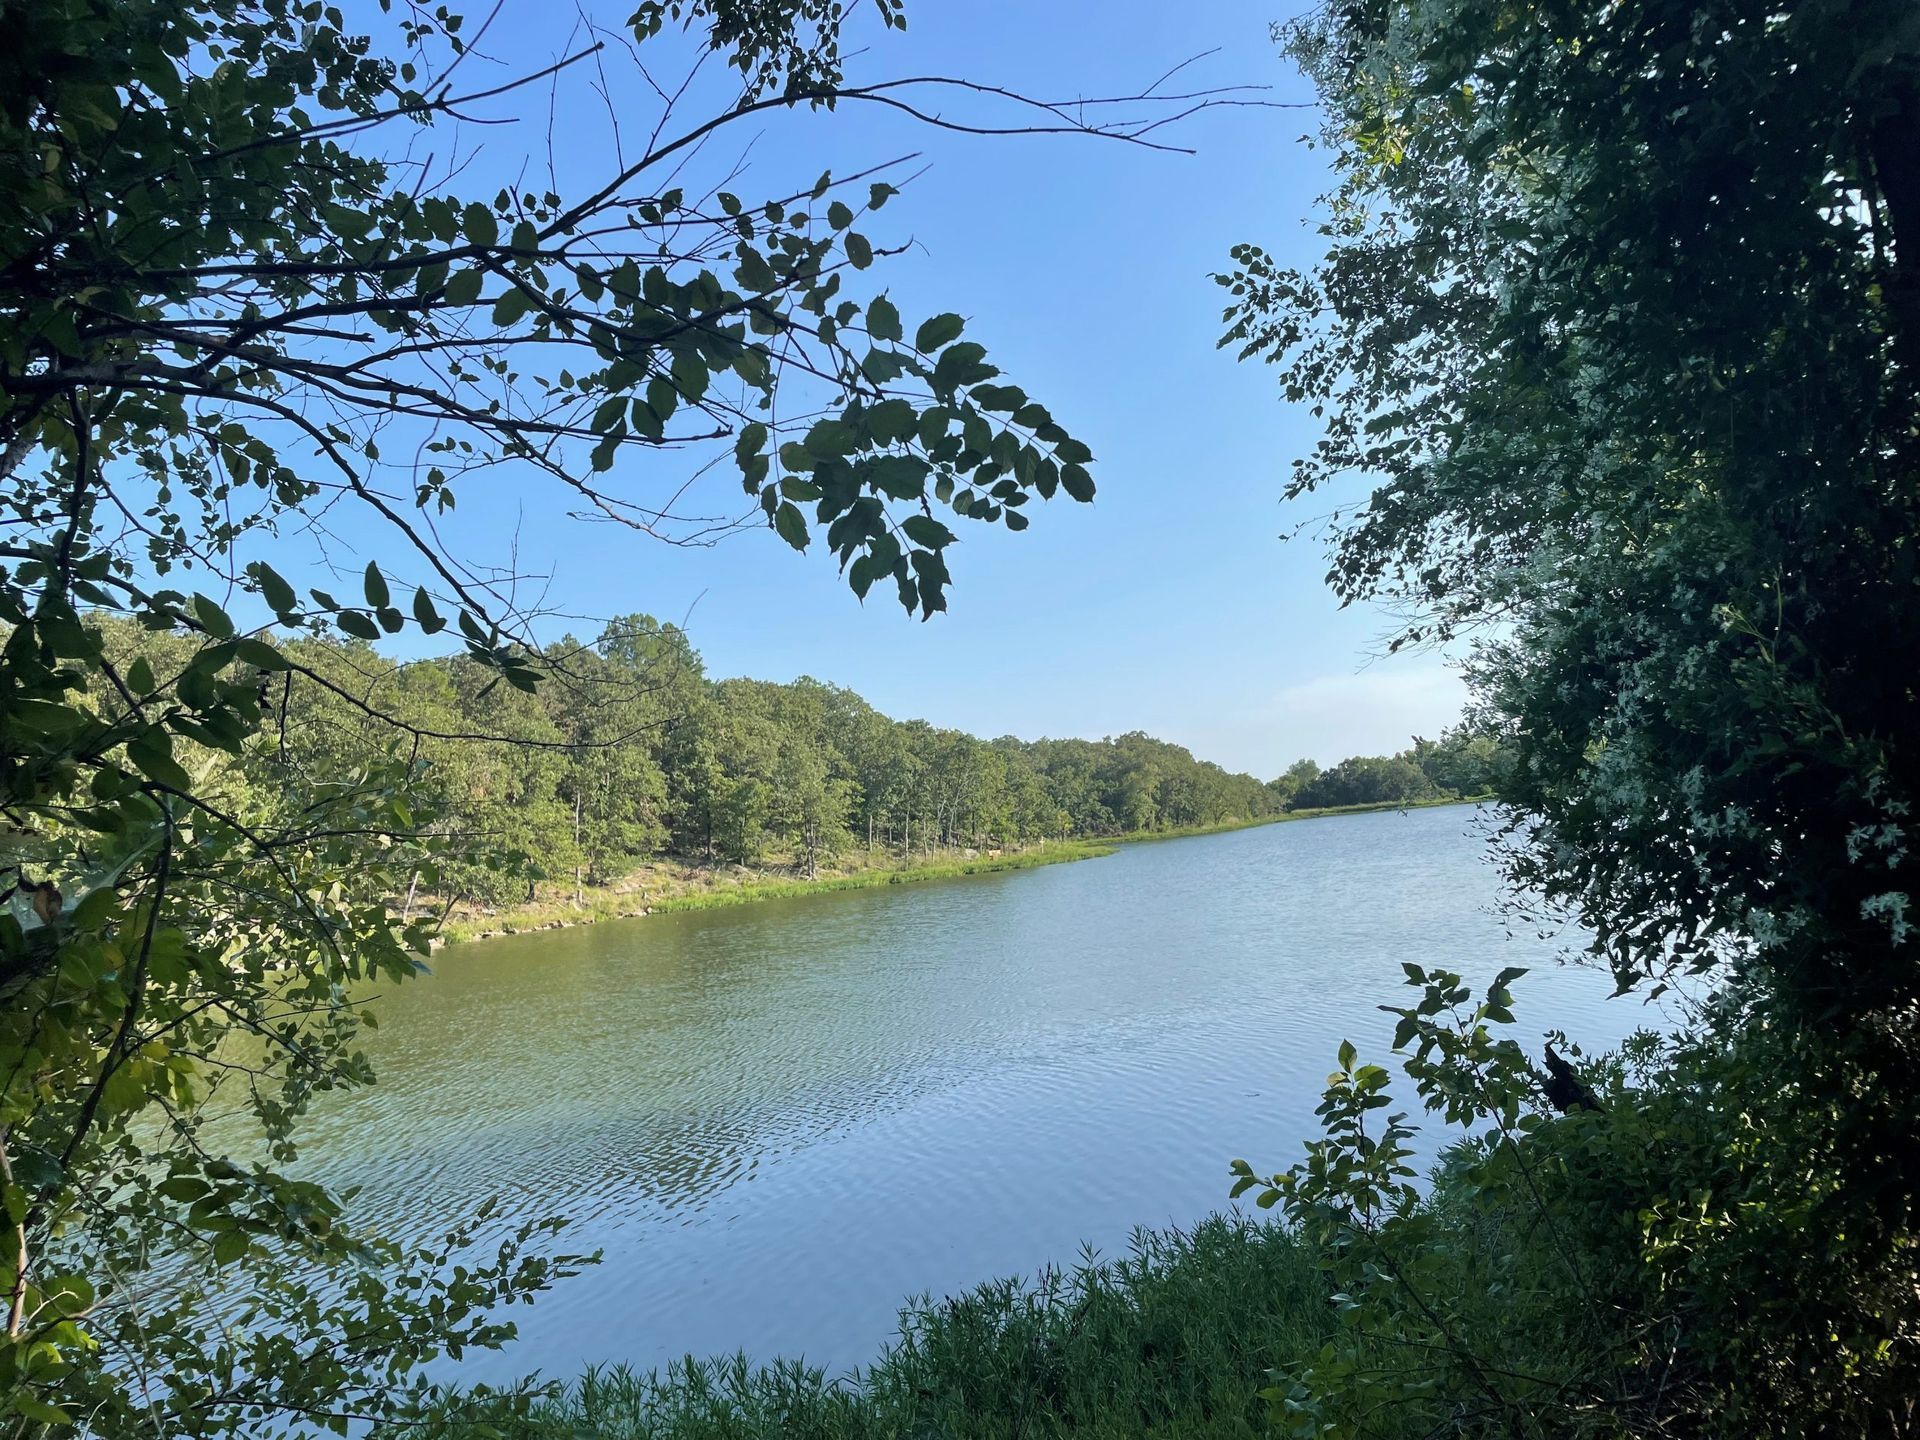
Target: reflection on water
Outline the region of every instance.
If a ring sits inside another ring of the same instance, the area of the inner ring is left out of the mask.
[[[1516,988],[1526,1028],[1609,1042],[1648,1018],[1628,1001],[1603,1006],[1604,977],[1553,965],[1558,946],[1529,934],[1509,938],[1468,807],[1303,822],[1125,849],[1111,858],[939,885],[845,893],[498,940],[443,952],[432,976],[385,998],[371,1046],[381,1083],[326,1107],[306,1131],[305,1167],[334,1183],[365,1185],[363,1201],[401,1235],[435,1235],[489,1194],[517,1213],[573,1216],[568,1249],[605,1248],[606,1261],[521,1315],[522,1340],[491,1370],[569,1372],[594,1359],[647,1363],[738,1348],[844,1366],[871,1356],[909,1292],[951,1293],[985,1278],[1074,1258],[1083,1239],[1111,1249],[1137,1224],[1187,1223],[1223,1205],[1229,1158],[1284,1165],[1304,1135],[1339,1040],[1382,1054],[1391,1028],[1376,1006],[1394,997],[1404,959],[1484,977],[1506,964],[1542,967]]]

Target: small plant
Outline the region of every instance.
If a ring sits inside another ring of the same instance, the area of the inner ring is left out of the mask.
[[[1382,1065],[1360,1063],[1352,1043],[1343,1043],[1319,1109],[1324,1133],[1290,1171],[1262,1177],[1243,1159],[1232,1165],[1235,1197],[1252,1191],[1260,1207],[1280,1206],[1318,1253],[1330,1279],[1343,1327],[1311,1360],[1279,1374],[1265,1393],[1285,1433],[1339,1440],[1379,1433],[1381,1416],[1395,1414],[1414,1429],[1444,1423],[1454,1434],[1522,1435],[1583,1433],[1582,1416],[1610,1398],[1596,1383],[1609,1369],[1589,1365],[1594,1334],[1585,1324],[1546,1326],[1536,1312],[1580,1305],[1586,1283],[1580,1260],[1543,1206],[1541,1135],[1585,1119],[1545,1114],[1536,1073],[1521,1045],[1501,1031],[1513,1024],[1511,986],[1525,971],[1504,969],[1478,998],[1457,974],[1406,964],[1408,983],[1422,993],[1413,1005],[1383,1008],[1398,1017],[1394,1047],[1426,1110],[1467,1133],[1445,1152],[1435,1185],[1419,1184],[1417,1131],[1405,1111],[1392,1111],[1392,1073]]]

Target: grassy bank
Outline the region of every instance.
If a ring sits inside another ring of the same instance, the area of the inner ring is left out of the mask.
[[[1142,1233],[1125,1259],[1025,1281],[990,1283],[956,1299],[916,1303],[904,1311],[898,1337],[869,1368],[841,1378],[796,1363],[753,1366],[742,1360],[681,1363],[662,1373],[593,1371],[524,1418],[463,1402],[406,1440],[455,1440],[488,1423],[506,1440],[874,1440],[916,1435],[991,1440],[1066,1434],[1082,1437],[1246,1437],[1267,1433],[1261,1390],[1270,1369],[1294,1363],[1319,1347],[1334,1323],[1323,1277],[1304,1246],[1279,1227],[1217,1217],[1192,1230]]]
[[[972,857],[948,855],[906,864],[890,861],[822,873],[815,879],[796,878],[789,870],[754,870],[743,867],[711,867],[665,860],[643,867],[616,887],[586,889],[577,905],[571,896],[547,899],[486,914],[458,914],[441,929],[442,938],[449,943],[647,915],[716,908],[824,892],[899,885],[1032,868],[1112,854],[1116,841],[1062,840],[997,854],[981,853]]]
[[[890,857],[871,862],[856,854],[812,880],[795,877],[791,867],[710,866],[671,857],[639,867],[616,886],[586,888],[577,903],[570,893],[542,897],[528,904],[479,913],[457,913],[440,929],[441,940],[452,943],[656,914],[716,908],[824,892],[906,884],[1025,869],[1110,855],[1118,845],[1204,836],[1292,821],[1343,815],[1471,803],[1475,800],[1448,799],[1301,810],[1255,819],[1090,838],[1059,840],[1002,852],[983,852],[970,856],[947,854],[903,863]]]

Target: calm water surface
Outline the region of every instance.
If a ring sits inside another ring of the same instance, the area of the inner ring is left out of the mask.
[[[1484,978],[1505,964],[1540,967],[1517,990],[1527,1027],[1609,1042],[1650,1018],[1591,971],[1557,966],[1558,943],[1507,931],[1470,807],[1308,821],[1124,849],[1110,858],[948,883],[844,893],[497,940],[443,952],[432,976],[385,998],[372,1044],[380,1085],[327,1108],[308,1130],[307,1161],[329,1181],[365,1185],[364,1202],[401,1234],[436,1234],[488,1195],[503,1196],[514,1215],[569,1214],[568,1249],[604,1248],[605,1262],[519,1313],[522,1336],[486,1373],[570,1373],[591,1360],[653,1365],[691,1352],[801,1356],[838,1370],[872,1357],[908,1293],[951,1294],[988,1278],[1074,1259],[1085,1241],[1112,1252],[1135,1226],[1190,1222],[1224,1206],[1230,1158],[1280,1169],[1295,1156],[1340,1039],[1381,1055],[1392,1027],[1375,1007],[1394,996],[1407,959]]]

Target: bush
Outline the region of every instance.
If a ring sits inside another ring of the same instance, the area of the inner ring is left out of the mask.
[[[1753,1437],[1913,1434],[1920,1374],[1912,1228],[1902,1213],[1876,1213],[1855,1173],[1852,1136],[1874,1133],[1820,1071],[1832,1062],[1782,1043],[1760,1015],[1736,1016],[1723,1004],[1699,1034],[1675,1041],[1642,1033],[1615,1055],[1544,1080],[1511,1037],[1510,970],[1477,1000],[1455,975],[1406,967],[1421,1000],[1401,1010],[1396,1046],[1427,1110],[1471,1132],[1447,1151],[1430,1189],[1415,1183],[1412,1125],[1391,1110],[1390,1073],[1344,1047],[1321,1109],[1327,1132],[1288,1173],[1262,1178],[1237,1161],[1238,1189],[1283,1207],[1326,1267],[1344,1323],[1328,1344],[1266,1392],[1284,1433],[1330,1439],[1387,1434],[1620,1437],[1670,1434]]]

